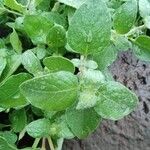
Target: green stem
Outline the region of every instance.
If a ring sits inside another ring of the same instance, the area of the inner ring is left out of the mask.
[[[45,141],[46,143],[45,138],[43,138],[42,141],[42,146],[41,150],[46,150],[45,145]]]
[[[49,145],[51,150],[55,150],[54,145],[52,141],[51,137],[49,137],[48,140]]]
[[[57,146],[56,150],[62,150],[63,143],[64,139],[62,138],[61,138],[57,140]]]
[[[60,6],[60,3],[58,2],[57,1],[51,11],[53,11],[53,12],[58,10]]]
[[[132,29],[127,33],[126,32],[125,36],[128,37],[132,35],[138,31],[142,30],[146,28],[145,25],[141,25],[141,26],[136,27]]]
[[[39,143],[40,139],[41,138],[36,138],[32,146],[33,150],[35,147],[36,149]]]

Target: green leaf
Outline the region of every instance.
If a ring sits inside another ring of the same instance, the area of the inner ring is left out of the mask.
[[[68,71],[74,73],[75,69],[74,65],[73,64],[69,59],[59,56],[50,56],[52,57],[48,57],[43,60],[44,65],[52,72],[63,71]]]
[[[93,59],[97,62],[98,66],[99,69],[103,71],[104,70],[111,64],[112,64],[112,62],[116,60],[117,56],[117,52],[114,46],[112,45],[110,45],[107,47],[102,51],[98,53],[96,53],[93,55]]]
[[[21,74],[13,75],[6,80],[5,82],[0,85],[0,106],[4,108],[10,108],[22,106],[27,104],[26,100],[22,95],[21,93],[20,95],[19,88],[20,84],[29,79],[30,79],[30,75],[25,73],[19,73]]]
[[[24,13],[26,11],[26,7],[20,4],[15,0],[4,0],[4,5],[10,8],[19,12]]]
[[[150,0],[139,0],[139,10],[141,17],[146,18],[144,17],[150,16]]]
[[[137,1],[135,0],[130,0],[126,2],[119,7],[116,11],[114,17],[114,28],[118,33],[123,34],[127,33],[133,26],[135,22],[137,15]]]
[[[135,44],[139,46],[140,48],[148,51],[149,53],[150,51],[150,37],[145,35],[143,35],[139,36],[135,41]]]
[[[0,150],[16,150],[18,149],[8,143],[6,139],[0,136]]]
[[[37,6],[36,8],[41,10],[44,11],[49,11],[50,5],[51,0],[39,0],[41,1]]]
[[[67,22],[65,17],[61,14],[58,14],[60,13],[53,11],[55,12],[52,11],[50,12],[43,12],[42,15],[43,16],[47,19],[50,20],[50,21],[55,23],[55,25],[60,25],[64,27],[65,28],[67,28]]]
[[[78,83],[77,77],[71,73],[62,71],[61,72],[51,73],[47,75],[39,77],[33,79],[23,83],[20,88],[22,93],[33,106],[40,108],[44,110],[51,111],[56,111],[63,110],[70,106],[76,99],[77,95]]]
[[[48,33],[48,32],[51,28],[53,26],[53,22],[52,22],[45,17],[40,15],[27,15],[26,17],[25,15],[24,21],[23,23],[25,32],[26,32],[31,39],[34,44],[37,44],[46,43],[46,37]]]
[[[46,38],[46,41],[49,46],[49,47],[53,47],[56,48],[65,46],[66,42],[66,32],[64,28],[62,27],[64,26],[58,25],[53,25],[55,26],[50,29]]]
[[[32,137],[37,138],[48,137],[50,134],[50,121],[47,119],[39,119],[35,121],[34,121],[27,125],[26,130],[28,134]]]
[[[64,3],[64,4],[78,9],[82,4],[86,2],[86,0],[58,0],[59,2]]]
[[[5,44],[4,40],[0,38],[0,49],[5,48]]]
[[[24,129],[27,124],[27,118],[26,114],[25,109],[21,109],[19,110],[15,110],[11,113],[10,114],[9,118],[10,118],[12,130],[15,132],[20,132]]]
[[[101,119],[96,112],[92,109],[77,110],[73,109],[70,109],[66,111],[66,119],[67,123],[74,134],[76,136],[81,139],[85,138],[96,129],[99,124],[99,123]]]
[[[144,61],[150,61],[150,52],[149,51],[144,49],[140,49],[138,46],[134,45],[133,47],[133,51],[136,57]]]
[[[138,99],[137,96],[124,86],[121,84],[117,82],[111,81],[109,81],[105,83],[99,88],[98,100],[97,104],[95,107],[96,112],[103,118],[108,119],[114,120],[118,120],[122,118],[130,113],[134,110],[138,103]]]
[[[1,75],[2,74],[4,69],[5,69],[7,63],[5,58],[1,57],[0,58],[0,77]]]
[[[22,45],[19,39],[17,32],[16,32],[14,28],[13,31],[10,36],[10,42],[13,48],[17,53],[21,53],[22,49]]]
[[[6,139],[9,144],[13,144],[12,145],[16,143],[17,139],[17,135],[10,131],[3,131],[5,132],[0,132],[0,137],[2,137]]]
[[[21,55],[13,54],[14,55],[7,56],[7,63],[5,68],[1,77],[1,81],[5,79],[5,81],[15,72],[20,65],[21,63]]]
[[[40,61],[31,50],[29,50],[25,51],[22,55],[22,63],[25,69],[30,73],[34,75],[36,75],[41,72],[43,71],[43,69],[41,65]]]
[[[111,18],[107,7],[104,1],[102,0],[90,0],[85,3],[77,10],[72,18],[68,31],[67,37],[69,46],[75,51],[82,54],[86,55],[88,54],[92,54],[96,52],[100,51],[105,47],[106,47],[110,40],[111,28]]]

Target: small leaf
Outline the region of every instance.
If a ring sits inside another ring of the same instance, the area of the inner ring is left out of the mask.
[[[144,49],[150,52],[150,37],[145,35],[143,35],[139,36],[135,41],[136,46],[137,45],[142,49]]]
[[[29,15],[25,16],[23,23],[25,32],[26,32],[31,39],[34,44],[41,44],[46,43],[46,37],[48,33],[48,32],[51,28],[53,26],[53,22],[52,22],[45,17],[40,15]]]
[[[25,69],[30,73],[34,75],[36,75],[41,72],[43,71],[43,69],[41,65],[40,61],[31,50],[29,50],[25,51],[22,55],[22,63]]]
[[[139,10],[141,17],[146,18],[144,17],[150,16],[150,0],[139,0]]]
[[[103,74],[98,70],[93,70],[89,69],[87,70],[82,72],[81,77],[79,73],[80,85],[80,91],[78,99],[78,103],[76,107],[76,109],[84,109],[92,107],[94,107],[97,101],[97,91],[100,85],[104,82],[105,82],[105,78]]]
[[[122,118],[130,113],[134,110],[138,103],[138,99],[137,96],[124,86],[121,84],[117,82],[111,81],[109,81],[105,83],[99,88],[98,100],[97,104],[95,107],[96,112],[103,118],[108,119],[114,120],[118,120]]]
[[[93,59],[97,62],[98,66],[99,69],[103,71],[104,70],[111,64],[112,64],[112,62],[116,60],[117,56],[117,52],[114,46],[112,45],[110,45],[107,47],[102,51],[98,53],[96,53],[93,55]]]
[[[27,118],[26,114],[25,109],[21,109],[19,110],[15,110],[11,113],[9,117],[11,122],[11,126],[14,132],[20,132],[24,129],[27,124]]]
[[[22,45],[19,39],[17,32],[16,32],[14,28],[13,31],[10,36],[10,42],[13,48],[17,53],[21,53],[22,49]]]
[[[79,93],[79,101],[76,107],[76,109],[84,109],[92,107],[94,107],[97,101],[96,91],[89,88],[90,89],[83,90],[83,91]]]
[[[63,110],[70,106],[76,99],[77,95],[78,83],[77,77],[71,73],[62,71],[61,72],[51,73],[47,75],[39,77],[33,79],[23,83],[20,87],[23,94],[32,105],[36,107],[40,108],[44,110],[51,111],[56,111]]]
[[[1,75],[2,74],[4,69],[5,69],[7,63],[5,58],[1,57],[0,58],[0,77]]]
[[[52,57],[48,57],[43,60],[44,65],[52,72],[63,71],[68,71],[74,73],[75,69],[74,65],[72,63],[69,59],[59,56],[50,56]]]
[[[76,136],[81,139],[85,138],[96,129],[99,124],[101,119],[96,112],[92,109],[77,110],[73,109],[69,109],[68,111],[67,109],[66,115],[66,119],[67,123],[74,134]]]
[[[26,128],[27,132],[31,137],[36,138],[48,137],[50,134],[50,121],[47,119],[39,119],[35,121],[34,121],[29,124],[28,124]]]
[[[0,106],[4,108],[10,108],[22,106],[27,104],[26,100],[22,95],[21,93],[20,95],[19,88],[20,84],[27,80],[31,78],[29,74],[23,73],[19,73],[21,74],[13,75],[6,80],[5,82],[0,85]]]
[[[59,2],[64,3],[64,4],[78,9],[82,4],[86,2],[86,0],[58,0]]]
[[[116,11],[114,17],[114,28],[118,33],[123,34],[127,33],[133,26],[135,22],[137,15],[137,1],[135,0],[130,0],[126,2],[119,7]]]
[[[50,46],[48,47],[52,47],[56,48],[65,46],[66,42],[66,32],[64,28],[62,28],[64,27],[60,25],[56,25],[50,29],[46,38],[47,44]]]
[[[82,75],[82,77],[85,81],[86,83],[86,80],[88,84],[89,82],[87,81],[89,81],[93,84],[99,84],[104,82],[105,80],[105,78],[102,72],[98,70],[95,70],[89,69],[85,71]]]
[[[102,0],[90,0],[88,1],[87,1],[77,10],[72,18],[68,31],[67,37],[69,46],[76,52],[86,55],[88,54],[92,54],[96,52],[100,51],[105,47],[106,47],[110,40],[111,22],[111,18],[107,7],[104,1]]]
[[[6,139],[0,136],[0,150],[16,150],[18,149],[8,143]]]
[[[24,13],[26,11],[26,7],[20,4],[15,0],[4,0],[4,5],[10,8],[19,12]]]

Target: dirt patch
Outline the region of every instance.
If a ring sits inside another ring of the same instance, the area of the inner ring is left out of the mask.
[[[120,82],[122,83],[137,94],[139,98],[139,104],[135,111],[128,116],[123,119],[119,121],[114,122],[112,121],[103,121],[100,127],[89,137],[85,140],[77,140],[65,141],[65,143],[63,147],[63,150],[150,150],[150,63],[144,62],[139,60],[133,55],[131,51],[126,51],[128,52],[123,52],[118,55],[118,59],[111,65],[110,70],[112,73],[115,80]]]

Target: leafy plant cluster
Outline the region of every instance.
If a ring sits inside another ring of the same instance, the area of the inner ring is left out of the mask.
[[[55,0],[0,0],[0,30],[7,32],[0,38],[0,107],[1,117],[4,113],[7,117],[1,120],[0,129],[0,150],[18,150],[17,146],[22,139],[26,137],[26,133],[35,139],[32,148],[26,148],[26,144],[22,146],[22,150],[37,150],[41,147],[45,150],[45,140],[47,140],[52,150],[60,150],[62,147],[63,139],[70,139],[76,137],[81,139],[86,137],[96,129],[103,119],[117,120],[122,118],[132,112],[138,103],[137,96],[124,86],[113,80],[108,70],[108,66],[116,59],[118,51],[132,49],[136,56],[144,60],[150,61],[150,37],[148,36],[150,27],[150,0]]]

